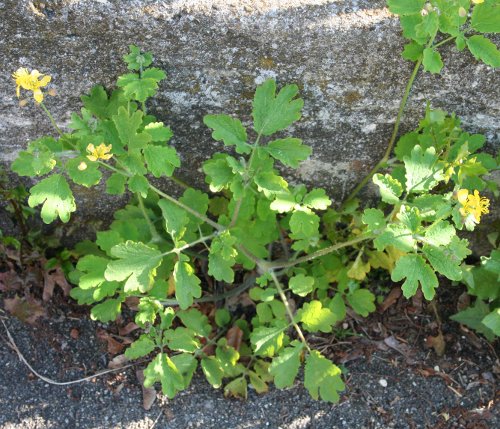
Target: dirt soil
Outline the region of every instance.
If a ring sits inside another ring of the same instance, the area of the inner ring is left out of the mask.
[[[0,310],[0,399],[0,425],[1,429],[96,428],[165,428],[172,429],[199,428],[280,428],[284,429],[381,428],[500,428],[500,411],[498,385],[500,365],[495,347],[444,317],[441,325],[436,322],[435,314],[424,307],[418,311],[419,303],[399,299],[387,309],[378,312],[367,320],[351,317],[346,326],[353,335],[342,339],[334,336],[310,337],[311,343],[345,368],[347,386],[339,404],[334,405],[313,400],[298,381],[293,388],[281,391],[272,388],[268,394],[258,395],[251,390],[247,401],[224,398],[222,391],[213,389],[200,374],[196,375],[190,388],[171,401],[159,393],[148,412],[143,407],[143,393],[135,372],[142,364],[121,371],[107,374],[84,382],[63,386],[49,384],[33,374],[12,347],[7,330],[25,359],[41,375],[57,381],[70,381],[94,374],[107,368],[113,356],[120,353],[127,336],[113,335],[120,329],[114,324],[103,324],[91,321],[84,310],[56,293],[52,302],[46,304],[48,317],[40,317],[32,324],[24,324],[4,310]],[[437,309],[444,314],[450,305],[449,296],[441,296]],[[444,341],[434,341],[434,349],[429,344],[440,326]],[[435,351],[445,344],[446,350],[440,358]]]

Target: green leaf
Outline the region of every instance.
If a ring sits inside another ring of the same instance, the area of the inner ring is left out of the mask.
[[[322,302],[313,299],[312,301],[304,303],[303,307],[297,312],[296,319],[297,321],[302,322],[304,329],[310,332],[316,332],[320,331],[326,333],[332,332],[332,326],[336,323],[337,319],[336,318],[329,308],[322,307]]]
[[[127,181],[127,177],[119,173],[113,173],[109,178],[106,183],[106,192],[111,195],[122,195],[125,191],[125,185]]]
[[[238,253],[234,247],[237,241],[236,237],[231,236],[228,231],[224,231],[215,238],[213,239],[210,247],[209,258],[208,271],[216,280],[223,281],[227,283],[233,283],[234,279],[234,272],[231,267],[235,264]]]
[[[98,231],[96,235],[97,236],[96,243],[106,254],[110,255],[111,248],[123,242],[124,240],[118,232],[114,230],[110,230],[106,231]]]
[[[489,313],[486,317],[482,319],[482,323],[493,332],[496,336],[500,336],[500,308],[496,308],[496,309]]]
[[[141,357],[145,356],[152,352],[156,347],[154,341],[150,338],[148,334],[142,334],[137,340],[133,342],[130,346],[125,352],[125,356],[129,359],[137,359]]]
[[[423,59],[422,63],[425,71],[430,72],[434,74],[439,74],[444,65],[442,61],[441,56],[439,52],[432,48],[425,48],[423,52]]]
[[[151,141],[156,142],[168,142],[174,134],[170,128],[171,127],[167,127],[161,122],[151,122],[145,126],[144,131],[151,136]]]
[[[28,203],[30,207],[35,207],[42,204],[41,216],[43,221],[47,224],[53,222],[58,216],[64,224],[69,221],[71,212],[76,211],[76,204],[71,190],[65,178],[59,174],[55,174],[42,180],[37,184],[31,188]]]
[[[191,353],[193,353],[200,348],[201,344],[195,337],[193,331],[189,329],[183,327],[179,327],[174,330],[168,330],[164,332],[164,338],[168,343],[168,347],[172,350],[181,351]]]
[[[387,2],[390,12],[399,15],[403,15],[401,16],[407,15],[418,14],[423,8],[426,0],[388,0]]]
[[[69,176],[75,183],[86,187],[90,187],[98,184],[102,176],[101,172],[99,170],[99,164],[96,162],[89,162],[86,158],[82,157],[78,157],[69,160],[66,164],[66,169]],[[85,169],[81,169],[84,165]]]
[[[165,353],[159,353],[147,367],[144,371],[144,386],[148,388],[152,386],[157,381],[161,382],[162,387],[162,391],[168,398],[172,399],[178,391],[183,390],[185,385],[183,377],[174,363]]]
[[[127,242],[114,246],[110,252],[112,256],[119,260],[110,261],[105,272],[105,278],[109,281],[122,281],[126,280],[124,287],[125,292],[130,292],[139,291],[143,293],[148,291],[152,287],[157,267],[161,264],[162,256],[160,252],[140,242],[127,241]]]
[[[211,326],[208,319],[206,315],[202,314],[199,310],[195,309],[190,309],[188,310],[181,310],[176,313],[176,316],[179,317],[183,324],[192,331],[193,331],[196,336],[208,338],[212,330]]]
[[[271,142],[264,148],[271,156],[280,161],[285,165],[295,168],[299,167],[299,163],[307,159],[312,154],[312,149],[308,146],[302,144],[302,140],[298,138],[286,137],[288,138],[278,139]]]
[[[218,388],[222,385],[222,381],[224,374],[223,370],[217,358],[213,356],[209,356],[201,360],[201,365],[203,372],[206,376],[207,380],[214,388]]]
[[[407,192],[419,193],[428,191],[434,188],[438,183],[442,176],[442,165],[439,161],[434,147],[430,147],[424,151],[418,144],[413,149],[411,153],[411,157],[404,157],[404,162],[406,169],[406,174],[405,176],[407,181],[406,186]]]
[[[130,178],[128,182],[128,186],[130,191],[136,193],[140,193],[143,198],[146,198],[149,190],[149,183],[146,177],[137,174]]]
[[[406,279],[402,286],[403,295],[407,298],[414,296],[420,283],[424,296],[428,300],[432,300],[435,294],[435,290],[438,286],[438,280],[433,270],[420,255],[410,254],[402,257],[396,262],[396,266],[392,272],[391,277],[392,281],[399,281],[406,277]]]
[[[130,53],[123,56],[123,60],[127,63],[127,68],[130,70],[136,70],[138,71],[151,65],[153,58],[151,53],[147,52],[141,52],[140,48],[134,45],[129,45]]]
[[[335,403],[339,401],[339,392],[345,389],[345,385],[342,380],[341,375],[341,370],[329,360],[324,357],[317,351],[313,350],[306,358],[304,381],[304,385],[313,399],[318,400],[321,396],[321,399],[330,402]]]
[[[209,198],[208,195],[198,190],[191,188],[187,188],[183,195],[179,200],[182,203],[199,213],[205,215],[208,209]],[[192,225],[197,228],[197,226],[201,225],[204,221],[198,218],[193,215],[188,213],[187,215]]]
[[[359,314],[364,317],[366,317],[376,309],[374,302],[375,302],[375,295],[367,289],[357,289],[347,295],[346,297],[349,304],[355,312]]]
[[[82,272],[82,274],[79,279],[78,284],[81,289],[92,289],[102,284],[105,280],[104,273],[107,267],[109,259],[93,255],[85,255],[77,263],[76,269]]]
[[[224,391],[224,397],[228,397],[232,396],[236,398],[240,398],[246,400],[248,395],[246,378],[243,376],[238,378],[237,378],[232,381],[225,386]]]
[[[315,214],[311,212],[299,211],[295,211],[292,215],[289,222],[291,232],[291,236],[294,240],[307,239],[318,236],[320,218]]]
[[[379,234],[385,228],[386,222],[384,213],[378,209],[369,208],[364,210],[362,217],[362,222],[367,225],[367,229],[375,234]]]
[[[426,257],[434,269],[438,272],[451,280],[458,281],[462,279],[462,271],[460,267],[462,259],[458,257],[449,248],[437,247],[425,245],[423,251]]]
[[[403,190],[401,183],[388,174],[383,175],[381,174],[375,174],[372,180],[379,188],[382,201],[386,202],[390,204],[395,204],[399,202],[399,198],[402,194]]]
[[[153,175],[158,178],[162,176],[166,176],[168,177],[172,176],[173,172],[176,167],[180,167],[180,160],[176,151],[174,148],[167,146],[152,146],[150,145],[143,150],[144,157],[148,165],[148,168]]]
[[[305,276],[304,274],[299,274],[289,279],[289,286],[293,293],[302,297],[304,297],[310,293],[313,289],[314,282],[314,278],[309,276]]]
[[[382,251],[388,246],[393,246],[405,252],[410,252],[415,250],[417,242],[413,236],[412,231],[402,224],[389,224],[386,230],[374,240],[374,244],[378,251]]]
[[[44,175],[52,171],[56,164],[53,152],[47,149],[35,149],[37,150],[21,151],[11,165],[11,169],[20,176],[26,176],[31,177]]]
[[[423,53],[424,47],[414,41],[411,42],[407,44],[406,44],[402,53],[402,57],[405,59],[412,61],[417,61]]]
[[[257,88],[254,97],[252,114],[254,121],[254,128],[257,133],[267,136],[286,128],[301,117],[301,110],[303,106],[303,99],[294,99],[298,93],[298,87],[295,85],[288,85],[282,88],[276,96],[276,82],[270,78]]]
[[[122,299],[109,299],[92,307],[91,312],[91,320],[98,320],[104,323],[116,320],[121,311],[121,307]]]
[[[158,200],[158,205],[162,212],[163,217],[165,221],[165,227],[168,233],[175,239],[179,239],[184,235],[185,228],[189,221],[186,211],[175,204],[165,199]]]
[[[330,206],[332,202],[326,194],[325,190],[320,188],[316,188],[306,194],[303,199],[302,203],[306,206],[312,209],[321,210],[326,210]]]
[[[143,116],[143,112],[139,110],[136,111],[130,115],[126,108],[122,106],[118,109],[118,113],[111,118],[115,124],[118,134],[123,145],[128,147],[129,150],[138,150],[146,148],[147,143],[151,141],[151,136],[147,133],[138,133],[137,131],[142,124]]]
[[[495,68],[500,67],[500,52],[494,43],[493,43],[488,39],[483,36],[479,35],[474,35],[466,40],[467,45],[470,51],[476,59],[481,60],[486,64],[490,66]]]
[[[336,293],[334,297],[333,297],[328,305],[328,307],[332,312],[336,319],[336,321],[340,321],[344,319],[346,315],[346,308],[344,300],[341,293]]]
[[[267,198],[268,197],[275,194],[282,194],[288,192],[288,183],[280,176],[271,171],[265,171],[258,174],[254,177],[254,183],[258,186],[258,190],[264,192]]]
[[[438,221],[433,223],[430,227],[426,228],[425,233],[425,242],[433,246],[444,246],[448,245],[456,234],[455,228],[448,222],[443,220]]]
[[[236,119],[224,114],[220,114],[218,115],[208,115],[204,116],[203,121],[207,126],[213,129],[212,138],[217,141],[223,141],[226,146],[236,146],[236,152],[240,154],[249,154],[253,147],[247,143],[247,135],[246,130],[239,119]]]
[[[283,345],[284,333],[286,326],[279,326],[277,327],[258,327],[254,329],[250,336],[250,340],[254,348],[254,352],[256,355],[270,357],[274,356],[278,350],[280,350]]]
[[[223,327],[227,325],[231,320],[231,315],[229,311],[224,308],[220,308],[216,310],[214,319],[217,326],[219,327]]]
[[[490,313],[490,309],[488,305],[480,299],[476,299],[474,306],[471,306],[460,312],[454,315],[450,316],[450,319],[467,326],[471,328],[484,335],[489,341],[493,341],[495,339],[495,335],[493,331],[487,326],[483,322],[484,318]]]
[[[415,27],[416,34],[421,37],[431,37],[435,36],[439,27],[439,17],[437,11],[431,11],[422,16],[422,22]],[[424,58],[425,56],[425,49],[424,51]]]
[[[140,102],[145,102],[150,97],[156,94],[159,82],[166,77],[166,74],[162,71],[156,68],[150,68],[143,73],[142,77],[135,73],[131,73],[120,76],[117,81],[117,86],[123,89],[125,96]]]
[[[178,262],[176,262],[174,269],[175,291],[175,295],[181,309],[186,309],[191,306],[193,302],[193,298],[200,298],[202,291],[200,285],[200,279],[195,274],[193,267],[188,262],[190,258],[180,253]]]
[[[297,376],[301,363],[300,358],[304,345],[298,342],[292,343],[293,347],[286,347],[278,356],[274,358],[270,367],[269,368],[269,373],[274,376],[274,384],[280,389],[293,386],[294,381]]]
[[[216,154],[213,158],[207,161],[203,165],[203,170],[206,176],[206,181],[210,186],[210,190],[213,192],[218,192],[229,187],[234,178],[235,174],[232,168],[228,164],[226,158],[227,155]]]
[[[488,0],[475,6],[471,18],[471,25],[476,31],[484,33],[500,33],[500,3],[495,0]]]

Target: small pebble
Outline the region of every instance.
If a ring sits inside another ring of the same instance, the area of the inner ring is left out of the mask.
[[[383,379],[380,379],[379,382],[380,385],[385,388],[385,386],[386,388],[388,384],[387,380]]]

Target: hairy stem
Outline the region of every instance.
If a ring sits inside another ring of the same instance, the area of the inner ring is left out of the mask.
[[[312,352],[305,338],[301,329],[295,321],[294,316],[290,307],[288,300],[280,283],[274,271],[268,271],[271,276],[274,283],[277,289],[281,299],[285,307],[286,311],[291,323],[296,331],[299,338],[309,352]]]
[[[152,239],[155,242],[159,241],[161,238],[159,234],[151,220],[148,215],[144,204],[143,199],[140,193],[136,194],[138,200],[138,204],[141,211],[147,223],[151,233]]]
[[[219,301],[236,296],[244,292],[254,285],[257,277],[255,274],[252,274],[239,286],[224,293],[216,295],[212,295],[199,298],[193,300],[193,303],[216,302]],[[163,305],[168,306],[178,306],[179,304],[177,300],[172,299],[160,300]]]
[[[201,243],[204,243],[214,238],[219,234],[215,233],[214,233],[196,240],[190,243],[188,243],[178,248],[175,248],[162,254],[161,257],[166,256],[170,254],[177,253],[177,254],[183,251],[184,250],[194,246]]]
[[[345,242],[332,245],[323,249],[321,249],[311,254],[298,258],[294,260],[282,261],[278,261],[267,264],[267,268],[272,269],[289,268],[297,265],[301,263],[309,261],[328,254],[345,247],[348,247],[361,242],[372,239],[374,236],[369,235],[367,236],[361,236],[351,240]]]
[[[352,200],[367,183],[387,162],[391,153],[398,134],[400,124],[411,90],[423,60],[423,53],[418,59],[415,65],[409,80],[407,84],[401,101],[391,137],[383,157],[382,158],[369,173],[353,190],[341,206],[341,210]],[[443,45],[456,38],[454,37],[449,37],[434,45],[435,48]],[[426,48],[430,47],[434,42],[435,36],[428,41]]]
[[[56,123],[52,115],[43,102],[38,103],[47,115],[51,123],[60,136],[64,135],[62,131]]]
[[[226,229],[223,225],[218,224],[206,216],[200,213],[188,206],[160,190],[151,184],[149,182],[149,188],[155,192],[162,197],[166,199],[187,211],[189,213],[213,227],[219,231],[222,231]]]

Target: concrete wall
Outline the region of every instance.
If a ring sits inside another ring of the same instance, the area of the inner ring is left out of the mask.
[[[305,102],[303,117],[293,132],[314,148],[313,156],[290,178],[310,184],[317,184],[328,188],[335,200],[339,202],[383,154],[412,65],[399,56],[404,42],[397,19],[389,13],[383,0],[99,0],[95,1],[65,0],[48,1],[0,0],[0,97],[0,162],[10,162],[30,139],[52,131],[42,111],[32,104],[20,109],[10,74],[19,67],[35,68],[52,76],[59,96],[47,99],[47,104],[63,128],[72,112],[81,108],[79,96],[96,84],[111,86],[125,69],[121,58],[131,42],[155,53],[155,64],[169,74],[149,109],[173,128],[175,135],[172,142],[182,156],[183,168],[177,173],[188,182],[198,185],[204,183],[199,164],[223,146],[212,141],[201,119],[207,113],[235,113],[246,122],[250,120],[250,106],[255,86],[268,77],[275,77],[279,84],[297,82]],[[500,139],[500,73],[479,63],[467,52],[458,53],[451,45],[442,49],[446,67],[441,75],[421,75],[414,89],[402,127],[403,131],[413,128],[422,115],[426,99],[431,100],[433,106],[457,112],[468,131],[486,133],[489,148],[498,147]],[[101,199],[101,192],[85,190],[78,193],[86,217],[98,213],[100,218],[119,202]]]

